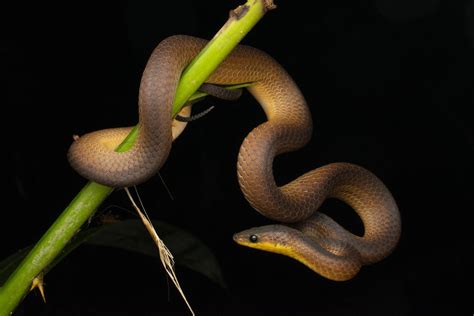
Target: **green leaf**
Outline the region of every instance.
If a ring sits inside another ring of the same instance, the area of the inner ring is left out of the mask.
[[[159,258],[159,251],[140,220],[125,220],[115,223],[106,225],[96,228],[91,228],[77,234],[73,240],[65,247],[63,251],[44,272],[45,274],[50,270],[72,251],[83,243],[116,248],[143,254],[149,256]],[[158,234],[173,255],[177,264],[185,267],[204,275],[224,288],[226,287],[219,265],[214,255],[204,243],[188,232],[172,225],[163,222],[153,221],[152,222]],[[9,276],[28,253],[33,246],[29,246],[15,253],[8,257],[0,263],[0,285],[3,285]]]

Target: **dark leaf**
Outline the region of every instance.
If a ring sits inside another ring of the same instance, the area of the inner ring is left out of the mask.
[[[146,230],[142,222],[138,220],[125,220],[80,232],[68,245],[46,270],[45,273],[49,271],[69,253],[83,243],[116,248],[135,252],[150,256],[159,258],[159,252],[151,237]],[[152,222],[158,234],[162,239],[173,255],[176,263],[204,275],[221,286],[226,287],[220,268],[215,257],[206,245],[189,233],[172,225],[156,221]],[[2,285],[16,268],[32,248],[32,246],[23,249],[8,257],[0,263],[0,285]]]
[[[170,250],[174,257],[177,264],[183,266],[200,273],[224,287],[225,285],[220,268],[214,255],[204,243],[189,233],[175,226],[165,223],[153,220],[153,224],[159,236]],[[153,242],[151,237],[146,230],[142,222],[138,220],[125,220],[112,225],[106,225],[88,238],[87,243],[91,244],[118,248],[143,254],[159,258],[159,253],[157,247]]]

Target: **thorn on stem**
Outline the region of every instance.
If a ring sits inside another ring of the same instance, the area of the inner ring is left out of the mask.
[[[34,278],[31,286],[30,291],[32,291],[36,288],[38,289],[40,293],[44,303],[46,304],[46,300],[44,288],[44,275],[42,272]]]

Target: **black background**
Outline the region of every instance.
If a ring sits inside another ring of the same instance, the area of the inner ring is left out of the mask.
[[[331,162],[346,161],[362,165],[377,174],[392,191],[400,207],[403,223],[402,239],[396,251],[383,262],[365,268],[351,281],[340,283],[325,280],[292,259],[239,247],[232,242],[232,233],[270,222],[252,209],[241,194],[236,178],[235,165],[239,146],[248,132],[265,119],[262,111],[248,94],[233,103],[209,99],[206,104],[223,104],[206,117],[190,125],[175,145],[161,173],[175,198],[172,202],[157,177],[138,188],[151,216],[186,229],[204,241],[217,256],[229,288],[224,290],[199,274],[177,266],[180,281],[198,315],[451,315],[474,312],[472,298],[472,191],[474,144],[471,110],[473,103],[474,1],[333,0],[329,1],[278,1],[278,9],[271,12],[246,36],[244,43],[263,49],[275,57],[291,74],[307,98],[316,125],[312,142],[300,151],[277,158],[273,166],[278,181],[283,183],[309,170]],[[107,3],[18,4],[1,9],[1,77],[6,91],[2,93],[2,171],[4,182],[0,228],[0,258],[36,241],[85,183],[69,166],[65,156],[72,135],[109,127],[135,125],[137,118],[137,93],[142,70],[155,44],[170,35],[183,33],[210,39],[226,20],[228,11],[243,2],[235,1],[172,1],[122,2]],[[46,276],[48,305],[43,305],[37,292],[28,296],[19,308],[17,315],[188,315],[184,303],[171,285],[169,290],[159,261],[117,250],[86,246],[76,251]],[[328,202],[323,208],[348,227],[360,230],[360,221],[343,205]],[[122,190],[113,194],[100,209],[114,205],[131,208]]]

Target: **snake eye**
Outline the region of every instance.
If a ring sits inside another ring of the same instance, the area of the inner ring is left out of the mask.
[[[249,241],[253,243],[256,243],[258,240],[258,236],[254,234],[253,234],[249,236]]]

